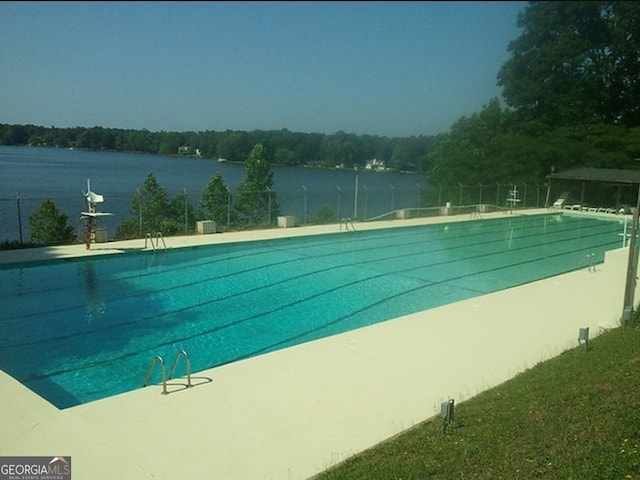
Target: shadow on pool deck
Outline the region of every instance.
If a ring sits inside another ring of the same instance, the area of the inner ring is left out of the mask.
[[[627,248],[608,252],[605,262],[592,271],[586,269],[422,312],[194,374],[211,382],[163,396],[158,385],[59,411],[0,371],[3,406],[0,415],[0,456],[71,455],[74,479],[151,479],[204,478],[232,480],[306,479],[342,460],[439,413],[440,403],[452,397],[459,403],[541,362],[577,345],[578,329],[589,326],[592,337],[619,324],[626,276]],[[173,237],[167,242],[176,247],[183,238],[204,243],[249,239],[252,232],[195,237]],[[257,232],[260,239],[323,232],[320,228],[306,227]],[[55,254],[55,258],[74,256],[71,247]],[[393,221],[383,227],[419,223],[415,221]]]

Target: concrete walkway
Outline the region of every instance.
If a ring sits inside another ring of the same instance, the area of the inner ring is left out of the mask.
[[[595,272],[584,270],[391,320],[382,323],[194,374],[195,387],[187,390],[182,379],[171,380],[168,395],[161,395],[161,386],[154,386],[60,411],[0,371],[0,386],[3,407],[0,411],[0,456],[72,456],[72,478],[97,480],[190,479],[260,480],[306,479],[352,455],[439,413],[441,402],[451,398],[460,403],[569,348],[576,347],[579,328],[589,327],[591,337],[620,324],[628,249],[609,252]],[[100,253],[114,253],[142,248],[141,241],[96,245],[89,253],[81,245],[28,253],[24,251],[0,254],[1,263]],[[338,230],[334,227],[309,227],[167,239],[171,245],[245,240],[254,235],[261,239]],[[444,220],[390,221],[394,226]],[[374,228],[358,224],[357,228]]]

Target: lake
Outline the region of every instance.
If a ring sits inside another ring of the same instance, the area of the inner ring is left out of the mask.
[[[30,213],[38,208],[43,197],[51,199],[59,210],[67,214],[69,224],[81,228],[80,212],[87,209],[83,194],[90,178],[92,191],[104,196],[104,203],[99,205],[99,211],[114,213],[113,217],[105,217],[101,226],[107,228],[109,238],[113,237],[120,222],[130,217],[129,209],[133,198],[149,173],[153,173],[159,185],[167,191],[171,198],[177,194],[186,192],[190,203],[198,210],[201,192],[215,173],[220,173],[233,195],[244,174],[244,165],[218,162],[214,159],[114,152],[97,152],[50,148],[0,146],[0,241],[22,239],[27,242],[30,238],[28,231]],[[298,224],[310,222],[321,208],[327,207],[336,214],[336,219],[343,217],[372,218],[399,208],[410,208],[418,205],[421,192],[426,186],[424,175],[415,173],[359,171],[356,176],[355,170],[338,170],[273,166],[274,190],[280,209],[280,215],[294,215]],[[356,206],[356,183],[358,193]]]

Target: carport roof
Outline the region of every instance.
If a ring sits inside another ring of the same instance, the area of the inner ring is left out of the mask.
[[[629,184],[640,184],[640,170],[613,169],[597,168],[581,168],[563,172],[553,173],[547,176],[548,179],[576,180]]]

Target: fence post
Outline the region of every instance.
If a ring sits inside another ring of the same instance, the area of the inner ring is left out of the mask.
[[[354,168],[355,175],[354,192],[354,210],[353,219],[356,220],[358,219],[358,180],[359,182],[358,173],[358,169],[357,164]]]
[[[17,199],[16,197],[17,205],[18,225],[19,232],[19,236],[20,244],[24,243],[23,242],[22,230],[21,211],[20,195],[18,191],[17,193]]]
[[[366,221],[367,216],[368,198],[368,190],[366,186],[367,185],[363,185],[363,188],[365,196],[364,214],[364,218]]]
[[[137,189],[139,204],[139,238],[143,237],[142,229],[143,230],[142,225],[143,227],[142,208],[142,199],[140,191],[140,189]]]
[[[225,187],[227,191],[227,229],[231,228],[230,227],[230,222],[231,202],[231,192],[228,186],[225,186]]]
[[[271,190],[268,186],[266,187],[268,194],[268,224],[270,227],[271,223]]]
[[[188,200],[186,187],[185,189],[183,186],[184,194],[184,222],[185,220],[184,227],[184,232],[186,236],[187,234],[188,227],[187,208]]]
[[[391,184],[390,186],[391,194],[391,209],[390,209],[392,212],[395,211],[395,189],[394,185]]]
[[[304,219],[303,224],[306,225],[307,223],[307,188],[303,185],[302,184],[302,188],[304,192],[304,213],[303,217]]]

